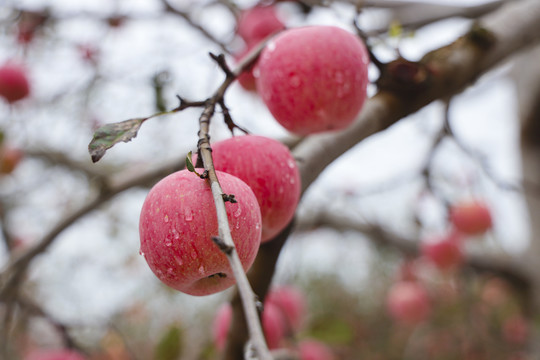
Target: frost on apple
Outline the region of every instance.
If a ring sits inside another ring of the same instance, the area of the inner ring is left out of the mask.
[[[141,213],[139,227],[141,246],[141,253],[156,276],[167,285],[182,292],[192,295],[207,295],[224,290],[234,284],[235,280],[227,258],[211,238],[219,236],[217,217],[211,190],[206,181],[187,170],[182,170],[164,178],[151,189],[144,202]],[[236,203],[225,202],[232,237],[239,257],[246,272],[251,266],[258,251],[261,237],[261,216],[258,203],[251,189],[241,180],[234,176],[218,171],[217,176],[225,193],[235,195]]]

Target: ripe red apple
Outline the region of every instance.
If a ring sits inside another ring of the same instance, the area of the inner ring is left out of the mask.
[[[492,227],[492,219],[490,211],[488,207],[484,202],[477,200],[469,200],[469,201],[458,203],[451,207],[450,212],[450,220],[455,228],[462,233],[468,235],[480,235],[484,233]]]
[[[13,103],[28,96],[30,92],[30,86],[27,78],[25,69],[21,66],[13,63],[6,63],[0,67],[0,96],[4,98],[9,103]]]
[[[237,33],[246,43],[249,46],[257,44],[273,33],[283,30],[285,26],[281,20],[277,17],[276,10],[273,6],[257,6],[243,11],[238,19],[237,28]]]
[[[2,146],[0,149],[0,174],[9,174],[13,172],[16,168],[22,159],[24,155],[20,149],[6,146]]]
[[[434,264],[438,268],[442,270],[448,270],[457,267],[463,263],[464,257],[461,247],[461,242],[458,234],[452,233],[436,241],[424,242],[421,247],[422,254]]]
[[[141,213],[139,227],[142,253],[151,269],[160,280],[169,286],[187,294],[201,296],[221,291],[233,285],[235,281],[227,258],[212,241],[212,236],[218,236],[217,214],[208,182],[187,170],[182,170],[165,177],[151,189],[144,202]],[[249,186],[235,176],[218,171],[217,174],[224,193],[235,195],[236,203],[225,202],[232,237],[235,243],[238,255],[246,272],[252,264],[259,248],[261,233],[261,216],[257,200]]]
[[[292,286],[285,285],[276,287],[270,290],[266,298],[266,303],[273,303],[280,309],[285,316],[287,327],[292,333],[296,332],[300,330],[305,320],[307,304],[304,294],[298,289]]]
[[[248,184],[254,192],[261,210],[262,220],[262,242],[268,241],[276,235],[290,222],[294,215],[300,196],[301,187],[300,176],[296,163],[288,148],[278,141],[270,138],[252,135],[238,136],[221,141],[212,145],[212,152],[214,164],[216,169],[236,176]]]
[[[393,284],[390,289],[387,295],[387,307],[390,315],[398,322],[410,325],[414,325],[426,320],[431,311],[431,307],[428,293],[422,285],[416,282],[406,281],[401,281]]]
[[[331,350],[328,346],[321,342],[316,340],[307,339],[299,342],[298,346],[299,350],[300,360],[334,360],[335,358]]]
[[[368,79],[367,72],[369,57],[363,42],[356,36],[340,28],[329,26],[314,26],[286,30],[272,39],[262,52],[254,72],[257,84],[257,90],[268,108],[278,122],[289,131],[299,135],[306,135],[319,132],[344,129],[352,123],[365,102]]]
[[[262,315],[262,325],[268,347],[271,349],[279,348],[284,337],[286,326],[283,313],[275,304],[265,302],[264,309]],[[232,319],[232,308],[230,304],[226,303],[219,308],[214,319],[212,332],[215,345],[218,350],[223,350],[225,346]]]
[[[47,350],[43,349],[44,350],[35,350],[30,353],[24,357],[24,360],[85,360],[86,358],[82,355],[74,350],[64,349]]]

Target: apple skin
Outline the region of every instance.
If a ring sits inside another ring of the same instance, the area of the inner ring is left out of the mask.
[[[270,290],[266,298],[266,303],[274,303],[284,314],[288,329],[290,333],[294,333],[300,330],[305,322],[307,303],[305,296],[300,290],[292,286],[283,285],[274,288]]]
[[[24,153],[20,149],[12,147],[3,146],[0,150],[0,174],[9,174],[13,172],[17,167],[20,162],[24,157]]]
[[[323,343],[319,341],[310,339],[306,339],[299,342],[298,346],[299,350],[300,360],[334,360],[335,358],[329,347]]]
[[[238,20],[236,33],[245,41],[248,46],[256,45],[272,34],[285,29],[283,22],[277,17],[276,10],[273,6],[256,6],[242,12]]]
[[[24,357],[24,360],[86,360],[86,358],[79,353],[75,351],[67,349],[58,349],[54,350],[35,350],[30,353]]]
[[[141,244],[141,253],[156,276],[167,285],[184,293],[197,296],[212,294],[226,289],[236,283],[227,258],[212,240],[212,236],[218,236],[218,227],[216,211],[210,187],[207,181],[186,170],[181,170],[164,178],[151,189],[144,202],[141,212],[139,227]],[[235,176],[218,171],[216,172],[224,193],[234,195],[238,203],[225,202],[232,237],[239,257],[246,272],[252,264],[258,251],[261,234],[261,216],[257,200],[249,186]]]
[[[29,96],[30,91],[30,87],[26,72],[22,66],[12,63],[6,63],[0,67],[0,96],[4,98],[9,103],[13,103]]]
[[[331,26],[312,26],[285,30],[270,41],[261,54],[254,72],[256,77],[257,91],[276,120],[287,130],[298,135],[304,135],[347,128],[359,113],[365,101],[367,92],[369,56],[365,46],[359,38],[343,29]]]
[[[431,311],[431,307],[429,297],[427,292],[423,286],[416,282],[408,281],[401,281],[393,284],[389,290],[387,297],[387,308],[392,318],[401,323],[409,325],[415,325],[422,322],[427,319]]]
[[[251,187],[256,197],[260,207],[262,216],[262,242],[269,241],[288,225],[294,215],[300,198],[301,188],[300,174],[295,160],[287,147],[278,141],[267,137],[251,135],[233,137],[216,143],[212,145],[212,153],[215,169],[237,176]]]
[[[265,302],[264,309],[262,313],[262,326],[269,349],[274,349],[279,348],[285,335],[286,324],[283,313],[281,311],[275,304]],[[221,351],[225,348],[228,332],[230,328],[232,320],[232,308],[230,303],[225,303],[218,309],[212,325],[212,335],[217,349]]]
[[[490,211],[486,204],[478,200],[469,200],[453,205],[450,210],[450,220],[454,227],[460,232],[467,235],[481,235],[488,231],[492,226],[492,219]]]
[[[441,270],[449,270],[460,266],[464,260],[464,256],[461,247],[461,237],[456,233],[452,233],[434,242],[424,242],[421,246],[421,253],[428,259],[438,268]]]

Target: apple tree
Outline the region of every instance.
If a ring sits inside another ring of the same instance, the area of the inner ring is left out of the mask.
[[[1,12],[0,55],[0,254],[0,358],[44,360],[91,359],[420,359],[536,359],[540,354],[537,323],[540,304],[540,277],[535,265],[540,257],[540,172],[539,79],[540,3],[535,0],[454,1],[386,0],[250,0],[40,1],[9,1]]]

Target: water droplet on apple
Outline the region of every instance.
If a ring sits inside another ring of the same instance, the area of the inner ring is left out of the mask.
[[[183,260],[176,254],[173,255],[173,256],[176,262],[179,266],[182,266],[183,264]]]
[[[165,215],[164,220],[165,223],[168,223],[169,222],[169,218],[168,215]]]
[[[191,209],[192,208],[186,207],[184,213],[184,218],[186,222],[191,222],[193,219],[193,213]]]
[[[276,46],[275,41],[270,41],[267,45],[266,47],[269,52],[273,52],[276,48]]]
[[[280,186],[278,189],[278,193],[281,194],[285,191],[284,190],[283,186]]]
[[[145,253],[141,250],[139,250],[139,255],[140,255],[144,257],[145,255]]]
[[[205,271],[204,267],[205,266],[201,265],[198,270],[201,275],[204,275]]]
[[[289,181],[290,184],[295,184],[295,180],[292,176]]]
[[[237,208],[233,214],[234,217],[237,218],[241,215],[242,211],[242,210],[241,206],[237,206]]]
[[[197,257],[197,254],[195,250],[192,250],[190,254],[191,257],[194,261]]]
[[[287,163],[288,167],[292,169],[293,168],[297,165],[296,164],[294,160],[290,159],[289,159]]]
[[[172,246],[172,242],[169,240],[167,240],[165,244],[167,247],[171,247]]]
[[[289,83],[293,88],[297,88],[301,85],[301,81],[299,76],[295,75],[291,75],[293,76],[290,76]]]
[[[169,267],[167,271],[167,272],[169,275],[173,275],[174,271],[172,267]]]

